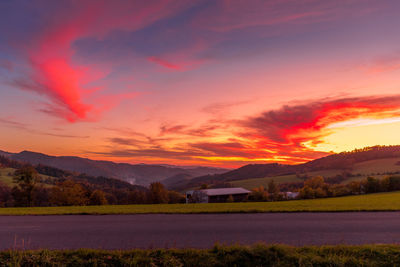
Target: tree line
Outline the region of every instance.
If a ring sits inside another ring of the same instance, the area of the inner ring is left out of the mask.
[[[298,192],[297,199],[308,199],[354,195],[395,191],[400,190],[400,176],[393,175],[391,176],[387,176],[381,179],[375,178],[371,176],[361,180],[352,181],[345,184],[333,184],[326,182],[322,176],[318,176],[308,179],[302,183],[295,183],[295,192]],[[281,190],[287,188],[287,184],[283,184],[283,188],[272,180],[270,180],[266,188],[262,186],[253,189],[248,199],[250,201],[276,201],[289,199],[286,191]],[[296,187],[301,184],[301,187]]]

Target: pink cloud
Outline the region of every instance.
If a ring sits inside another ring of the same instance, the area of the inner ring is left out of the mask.
[[[36,38],[23,47],[33,68],[33,72],[25,83],[23,89],[33,91],[46,96],[50,101],[48,108],[42,109],[48,112],[72,122],[87,119],[92,112],[100,113],[109,104],[100,106],[92,102],[88,101],[99,97],[100,88],[85,88],[86,84],[107,74],[107,71],[92,69],[88,71],[86,66],[75,64],[73,58],[75,54],[73,45],[75,41],[86,37],[103,38],[114,30],[122,30],[131,31],[139,29],[155,21],[174,13],[183,6],[169,1],[144,2],[122,1],[89,1],[87,2],[74,2],[70,8],[50,15],[48,27],[36,34]],[[124,99],[121,95],[111,98],[120,100]],[[101,73],[101,75],[93,75],[93,73]]]

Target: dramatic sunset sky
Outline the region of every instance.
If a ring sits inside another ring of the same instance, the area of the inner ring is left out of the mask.
[[[1,0],[0,6],[0,150],[15,152],[29,150],[54,155],[71,155],[122,162],[235,167],[250,163],[299,163],[335,152],[375,145],[400,145],[400,0],[340,0],[336,1],[314,0],[198,0],[167,1],[83,0]]]

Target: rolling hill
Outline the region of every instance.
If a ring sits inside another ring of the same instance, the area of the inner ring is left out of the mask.
[[[390,173],[400,172],[400,146],[376,146],[331,155],[305,163],[296,165],[288,165],[275,163],[271,164],[250,164],[237,169],[220,174],[202,176],[189,179],[184,179],[180,181],[175,180],[173,185],[169,185],[169,188],[181,191],[190,188],[196,188],[203,184],[213,185],[228,182],[235,186],[241,186],[249,189],[263,185],[265,186],[271,179],[279,183],[296,182],[300,182],[309,177],[320,175],[326,178],[331,179],[332,183],[340,183],[346,180],[362,179],[369,175],[380,176]]]
[[[45,186],[53,186],[58,182],[63,181],[67,179],[84,184],[88,187],[93,189],[97,189],[104,190],[105,188],[124,189],[137,190],[142,191],[146,191],[146,188],[138,185],[133,185],[127,182],[120,180],[112,178],[102,177],[103,176],[95,177],[89,176],[85,174],[74,174],[67,171],[60,170],[52,167],[42,165],[38,165],[35,167],[39,174],[40,181],[39,183]],[[9,160],[5,160],[0,155],[0,183],[4,184],[10,187],[12,187],[16,185],[13,180],[14,174],[15,172],[22,164],[18,162]]]
[[[82,173],[93,176],[100,176],[118,179],[134,184],[146,186],[155,181],[161,181],[167,178],[180,174],[184,174],[191,177],[201,176],[211,174],[218,174],[226,172],[228,169],[195,166],[182,168],[175,166],[151,165],[139,164],[116,163],[109,161],[98,161],[85,158],[68,156],[50,156],[45,154],[28,151],[23,151],[19,153],[12,153],[0,151],[0,155],[21,162],[25,162],[34,165],[40,164],[68,171]]]

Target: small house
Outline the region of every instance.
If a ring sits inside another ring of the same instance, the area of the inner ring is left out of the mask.
[[[234,202],[242,202],[248,199],[248,195],[252,192],[243,188],[219,188],[217,189],[207,189],[187,191],[186,194],[186,203],[217,203],[228,202],[228,200],[232,200]]]
[[[294,199],[298,198],[299,194],[299,192],[285,192],[286,198],[289,199]]]

